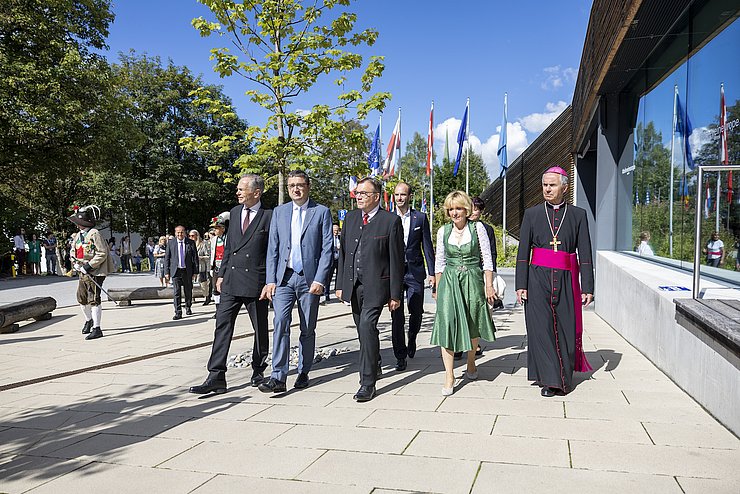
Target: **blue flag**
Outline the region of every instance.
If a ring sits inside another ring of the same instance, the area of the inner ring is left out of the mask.
[[[676,127],[673,131],[680,134],[682,140],[685,159],[689,169],[694,169],[695,165],[693,161],[690,143],[690,137],[693,130],[687,111],[685,112],[681,103],[680,97],[676,93]]]
[[[504,104],[504,109],[497,154],[501,168],[500,178],[505,176],[508,168],[507,147],[507,96],[505,93]]]
[[[380,150],[379,141],[380,125],[378,125],[373,139],[371,144],[370,151],[368,157],[368,164],[371,171],[371,175],[373,176],[378,174],[381,166],[380,161]]]
[[[456,176],[458,172],[461,159],[462,156],[463,144],[467,138],[467,128],[468,108],[467,104],[466,106],[464,114],[461,125],[459,130],[457,139],[458,149],[453,172],[453,176]]]

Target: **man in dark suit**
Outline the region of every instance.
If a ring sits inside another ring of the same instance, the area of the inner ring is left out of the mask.
[[[309,374],[315,354],[315,330],[320,299],[328,282],[329,268],[332,261],[331,242],[331,214],[328,208],[310,199],[310,179],[304,171],[295,170],[288,173],[287,186],[291,202],[279,206],[273,210],[267,253],[267,284],[263,290],[263,297],[272,301],[274,309],[272,371],[270,379],[259,386],[260,392],[286,392],[286,380],[289,369],[290,347],[290,330],[293,308],[297,301],[300,321],[298,375],[294,387],[301,390],[309,385]]]
[[[166,247],[164,265],[165,263],[165,277],[168,283],[171,278],[174,294],[174,313],[173,320],[182,319],[181,294],[181,287],[184,291],[186,311],[187,316],[191,314],[193,279],[198,273],[198,261],[197,248],[194,241],[185,236],[185,227],[180,225],[175,228],[175,238],[169,241]]]
[[[268,329],[268,299],[260,300],[260,296],[266,283],[266,261],[269,232],[272,210],[262,209],[261,198],[264,188],[264,180],[259,175],[247,174],[238,181],[236,194],[239,204],[231,210],[228,231],[228,240],[225,247],[223,260],[217,276],[216,291],[222,293],[216,316],[216,326],[212,351],[208,364],[209,375],[203,385],[190,387],[190,392],[198,394],[226,392],[226,362],[237,316],[242,304],[246,306],[254,331],[251,385],[256,387],[263,382],[269,348]]]
[[[355,192],[358,209],[348,212],[340,239],[340,254],[337,271],[337,298],[350,302],[360,342],[360,388],[353,398],[359,402],[370,401],[376,394],[375,384],[379,373],[380,344],[377,323],[384,305],[392,312],[399,307],[403,289],[404,261],[403,229],[400,218],[394,214],[379,208],[381,185],[372,178],[365,178],[359,181]]]
[[[409,313],[408,346],[404,329],[405,319],[403,298],[398,309],[392,312],[392,341],[395,356],[397,360],[396,370],[401,371],[405,370],[407,366],[406,357],[413,358],[416,350],[416,339],[421,327],[424,298],[424,280],[433,287],[435,282],[434,269],[434,251],[431,238],[430,226],[426,215],[411,208],[409,201],[413,194],[410,185],[404,182],[399,182],[394,190],[394,197],[396,205],[396,213],[401,218],[405,248],[404,290],[406,291]]]
[[[330,286],[336,272],[339,257],[340,239],[340,227],[338,223],[334,223],[332,226],[332,262],[330,268],[326,286],[325,289],[325,302],[330,301]],[[336,288],[336,281],[335,283],[335,290]]]

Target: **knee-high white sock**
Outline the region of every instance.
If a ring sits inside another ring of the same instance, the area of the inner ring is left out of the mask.
[[[101,324],[102,312],[102,306],[98,305],[92,307],[92,311],[93,327],[99,328]]]
[[[92,315],[91,306],[89,305],[84,305],[80,304],[80,307],[86,321],[88,321],[92,319]]]

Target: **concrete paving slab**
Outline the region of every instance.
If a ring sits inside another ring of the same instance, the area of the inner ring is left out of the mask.
[[[375,410],[370,416],[360,423],[358,427],[365,427],[377,429],[404,429],[413,430],[481,434],[489,435],[495,420],[495,416],[485,415],[450,413],[416,411],[402,410]]]
[[[236,443],[264,445],[294,427],[290,424],[264,423],[205,418],[198,418],[188,420],[161,433],[158,437],[166,438],[225,443]]]
[[[493,431],[493,435],[502,435],[562,439],[573,439],[589,441],[610,442],[620,442],[634,444],[652,444],[650,438],[639,422],[626,420],[598,420],[534,417],[498,416]]]
[[[728,479],[740,483],[740,471],[737,467],[740,463],[740,450],[726,450],[703,448],[629,444],[601,442],[570,441],[573,468],[583,468],[593,470],[611,471],[676,476],[699,477],[719,479]]]
[[[737,494],[738,490],[738,483],[732,481],[711,479],[683,477],[679,476],[675,478],[685,494],[705,494],[710,492],[713,494]]]
[[[267,479],[228,475],[217,475],[210,480],[193,491],[192,494],[222,494],[226,492],[255,492],[303,494],[371,494],[376,494],[380,491],[368,487],[364,488],[347,486],[342,486],[295,480],[289,480]]]
[[[565,407],[565,413],[568,418],[585,419],[630,419],[642,422],[677,424],[711,424],[718,425],[717,421],[699,407],[683,407],[669,406],[659,407],[624,404],[620,405],[614,404],[566,402]]]
[[[643,425],[654,443],[660,445],[697,447],[699,448],[740,449],[740,442],[731,432],[715,422],[711,423],[686,425],[654,423],[644,422]]]
[[[133,466],[153,467],[200,444],[195,441],[180,440],[137,436],[129,436],[101,433],[66,447],[49,452],[45,456],[60,458],[97,461]]]
[[[34,489],[30,492],[34,494],[56,494],[68,492],[94,492],[102,494],[111,493],[117,493],[123,491],[132,493],[165,492],[175,494],[181,493],[186,494],[208,481],[213,475],[200,473],[176,471],[157,468],[147,468],[91,462],[83,467]]]
[[[553,401],[541,401],[534,405],[531,401],[519,400],[494,400],[496,399],[483,400],[472,398],[464,398],[453,395],[444,400],[437,411],[451,413],[467,413],[497,415],[514,415],[532,417],[564,417],[563,405],[561,402]]]
[[[405,456],[417,456],[498,462],[508,462],[520,464],[542,465],[568,467],[570,463],[567,441],[563,440],[502,436],[459,434],[432,432],[420,432],[404,453]]]
[[[352,486],[356,485],[377,487],[389,489],[405,489],[418,492],[468,494],[479,465],[479,461],[472,461],[375,454],[367,453],[329,451],[299,475],[298,479],[302,480]]]
[[[398,454],[402,453],[416,435],[416,430],[393,430],[373,428],[324,426],[304,425],[297,425],[274,439],[268,444],[276,446],[303,448],[315,448],[325,450],[338,450],[377,453]]]
[[[374,410],[371,405],[363,409],[314,407],[280,405],[271,407],[249,418],[250,421],[279,423],[313,425],[353,426],[357,425],[369,416]]]
[[[323,455],[326,450],[288,448],[269,446],[259,446],[251,444],[235,443],[228,446],[228,454],[225,454],[224,444],[212,442],[201,442],[200,444],[169,460],[162,463],[159,467],[187,472],[200,472],[216,474],[225,474],[284,479],[292,479]]]
[[[82,467],[86,462],[66,460],[54,458],[42,458],[20,455],[5,459],[0,467],[0,489],[5,493],[10,494],[23,493]]]
[[[483,463],[471,494],[506,493],[528,493],[545,492],[555,494],[572,494],[574,490],[607,494],[611,493],[616,494],[646,492],[653,494],[681,494],[681,489],[672,477],[666,476],[594,471],[577,469],[505,464],[501,463]]]

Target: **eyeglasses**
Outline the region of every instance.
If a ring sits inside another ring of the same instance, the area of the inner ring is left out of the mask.
[[[377,192],[357,191],[356,190],[355,194],[357,197],[361,197],[368,198],[373,195],[375,194],[379,194]]]
[[[299,189],[304,189],[306,188],[308,184],[304,182],[302,183],[297,183],[289,184],[287,185],[288,189],[296,189],[301,188]]]

